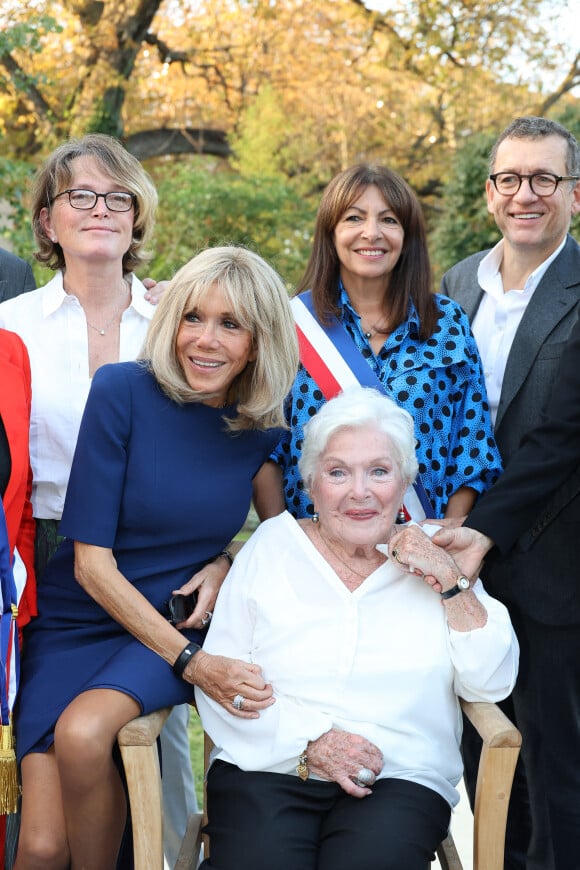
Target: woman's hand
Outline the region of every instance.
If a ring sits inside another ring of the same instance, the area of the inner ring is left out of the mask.
[[[151,278],[145,278],[142,282],[147,291],[143,297],[152,304],[156,306],[170,283],[168,280],[163,280],[158,282]]]
[[[224,556],[220,556],[214,561],[209,563],[199,570],[190,580],[177,590],[173,590],[173,594],[189,595],[196,590],[198,591],[198,598],[196,606],[193,612],[188,619],[176,625],[177,629],[188,628],[202,628],[208,624],[214,609],[215,604],[220,589],[230,568],[229,560]]]
[[[389,555],[395,564],[410,573],[422,576],[426,583],[433,587],[434,591],[439,592],[454,585],[460,572],[451,556],[443,549],[435,545],[420,527],[412,525],[393,535],[388,544]]]
[[[459,577],[462,573],[452,557],[448,552],[435,544],[431,540],[418,526],[410,526],[393,536],[389,542],[389,555],[399,564],[402,569],[419,576],[438,593],[448,590],[455,586]],[[487,621],[487,611],[471,588],[446,600],[441,599],[445,607],[447,621],[450,628],[460,631],[469,631],[484,627]]]
[[[309,769],[318,776],[326,780],[337,782],[345,792],[354,797],[362,798],[372,793],[371,788],[357,786],[354,781],[361,768],[369,768],[377,777],[383,766],[383,755],[379,748],[362,736],[347,732],[332,729],[316,740],[309,742],[306,750]]]
[[[260,666],[223,656],[209,654],[200,649],[189,662],[182,677],[202,689],[204,693],[219,703],[230,713],[241,718],[254,719],[259,717],[259,711],[270,706],[275,702],[272,686],[264,681]],[[243,699],[241,707],[234,707],[233,702],[239,695]]]

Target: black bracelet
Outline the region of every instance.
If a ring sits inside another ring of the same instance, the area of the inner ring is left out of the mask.
[[[182,678],[188,663],[201,649],[200,645],[194,642],[189,642],[177,658],[172,667],[173,672],[178,678]]]
[[[228,550],[226,549],[222,551],[221,550],[219,554],[211,561],[216,561],[220,556],[224,556],[228,561],[231,568],[232,567],[234,559],[232,553]]]

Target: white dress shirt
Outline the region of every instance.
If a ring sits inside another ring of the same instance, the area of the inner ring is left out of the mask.
[[[522,318],[535,290],[550,265],[562,250],[566,242],[566,236],[562,243],[527,279],[523,289],[504,288],[500,269],[503,257],[503,239],[480,262],[478,270],[478,282],[484,293],[472,324],[472,330],[481,356],[492,421],[495,424],[505,370],[513,341]]]
[[[273,685],[276,702],[253,720],[238,719],[195,687],[196,702],[204,727],[216,745],[214,756],[247,770],[295,774],[298,758],[309,742],[334,728],[362,735],[379,747],[385,759],[380,778],[401,778],[420,783],[438,792],[453,806],[459,801],[455,786],[463,773],[459,745],[463,723],[457,695],[472,700],[498,700],[508,695],[515,683],[519,650],[506,608],[486,594],[479,580],[475,592],[487,609],[488,619],[484,628],[461,633],[449,628],[439,595],[418,577],[404,573],[390,560],[373,572],[356,591],[350,592],[288,512],[262,523],[236,558],[219,595],[203,651],[237,658],[260,665],[265,679]]]
[[[17,333],[26,344],[30,358],[32,378],[32,395],[30,453],[33,476],[32,502],[34,517],[41,519],[60,519],[82,415],[90,387],[87,323],[84,311],[77,297],[64,291],[62,274],[59,270],[47,285],[0,304],[0,326]],[[140,352],[155,307],[144,299],[145,288],[136,276],[131,275],[131,304],[123,313],[120,326],[120,361],[133,361]]]

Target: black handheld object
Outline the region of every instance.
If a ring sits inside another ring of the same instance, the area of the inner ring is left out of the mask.
[[[193,612],[197,603],[197,590],[189,595],[177,594],[173,595],[168,602],[169,616],[169,621],[174,625],[184,622]]]

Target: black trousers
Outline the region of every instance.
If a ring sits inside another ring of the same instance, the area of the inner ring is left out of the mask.
[[[521,757],[525,779],[518,782],[511,799],[506,842],[506,868],[524,867],[528,870],[580,870],[580,625],[550,626],[532,620],[515,607],[508,605],[520,646],[520,668],[517,683],[511,697],[511,714],[523,737]],[[467,779],[474,781],[474,756],[471,744],[471,735],[466,732],[464,752]],[[521,849],[528,853],[525,861],[521,859]]]
[[[404,780],[380,780],[373,787],[373,794],[362,799],[350,797],[337,784],[310,779],[305,782],[292,775],[244,771],[224,762],[216,761],[208,772],[207,793],[210,845],[210,857],[200,865],[205,870],[345,870],[428,870],[436,848],[446,835],[450,818],[450,806],[441,796],[429,788]]]

